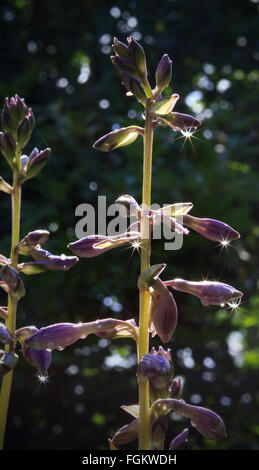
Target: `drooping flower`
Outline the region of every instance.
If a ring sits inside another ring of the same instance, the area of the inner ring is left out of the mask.
[[[122,234],[113,236],[93,235],[87,236],[89,237],[82,238],[75,242],[69,244],[68,248],[80,257],[85,258],[94,257],[99,255],[113,248],[139,240],[141,236],[139,232],[127,232]]]
[[[75,256],[68,256],[64,254],[59,256],[53,255],[49,252],[38,247],[31,247],[30,252],[35,261],[24,263],[18,265],[19,270],[27,274],[35,274],[40,273],[47,270],[58,270],[67,271],[72,267],[78,262],[78,258]]]
[[[181,414],[187,417],[191,420],[191,424],[207,439],[215,440],[222,439],[226,437],[226,431],[224,423],[221,417],[211,410],[206,408],[201,407],[187,404],[182,400],[173,399],[162,399],[157,401],[157,405],[163,407],[168,410],[172,409],[174,411],[178,414]]]
[[[87,323],[59,323],[47,326],[40,329],[25,339],[24,344],[39,350],[47,349],[51,350],[56,349],[61,350],[77,341],[77,340],[86,338],[90,334],[96,334],[115,329],[120,326],[123,325],[126,330],[127,327],[129,332],[132,332],[132,336],[134,336],[134,326],[130,323],[126,321],[110,318]]]
[[[230,226],[220,221],[208,218],[199,218],[188,215],[183,215],[183,224],[199,233],[206,238],[214,241],[221,242],[227,242],[235,240],[240,238],[240,234]]]
[[[201,281],[199,282],[189,281],[182,279],[175,279],[170,281],[166,281],[166,285],[170,286],[174,289],[194,295],[199,298],[203,306],[212,305],[220,305],[228,303],[236,302],[240,302],[241,298],[243,294],[231,286],[226,284],[214,281]]]

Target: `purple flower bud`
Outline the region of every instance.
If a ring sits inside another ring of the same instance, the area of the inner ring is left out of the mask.
[[[178,311],[176,303],[174,298],[165,285],[159,278],[153,281],[152,286],[153,289],[152,296],[155,303],[155,308],[152,320],[154,329],[160,338],[163,343],[169,342],[176,327],[178,318]]]
[[[2,280],[6,283],[10,291],[14,291],[18,288],[20,279],[18,274],[15,268],[8,264],[7,264],[1,268],[1,276]]]
[[[143,133],[143,129],[137,126],[128,126],[130,127],[117,129],[105,135],[95,142],[96,143],[92,146],[96,149],[105,152],[109,152],[113,150],[118,147],[129,145],[137,139],[138,135]]]
[[[16,143],[14,138],[10,131],[5,133],[6,134],[0,133],[0,149],[6,159],[8,163],[11,168],[13,167],[13,160],[15,157],[16,147]]]
[[[172,72],[172,60],[170,60],[168,55],[164,54],[157,67],[156,74],[155,73],[156,81],[156,93],[159,94],[163,92],[168,86],[171,80]]]
[[[4,131],[5,132],[15,132],[16,128],[15,124],[12,119],[10,113],[9,99],[7,98],[6,98],[4,106],[2,110],[1,120],[1,124]]]
[[[191,423],[205,438],[213,440],[221,439],[226,437],[226,431],[225,426],[220,416],[214,412],[206,408],[190,405],[181,400],[172,399],[159,401],[164,405],[174,410],[177,414],[181,414],[191,419]]]
[[[157,450],[160,450],[164,448],[164,443],[165,435],[167,431],[168,427],[168,420],[167,416],[163,415],[161,415],[155,422],[153,425],[152,430],[152,439],[154,443]]]
[[[44,245],[48,242],[49,238],[50,232],[46,230],[34,230],[36,231],[29,232],[20,243],[23,243],[29,246],[33,247],[39,244],[40,245]]]
[[[175,112],[171,112],[165,116],[163,115],[159,116],[165,124],[172,128],[173,130],[178,131],[189,129],[196,128],[200,125],[200,121],[199,121],[195,118],[189,115]]]
[[[0,376],[4,376],[5,374],[9,372],[16,366],[18,359],[18,355],[12,351],[8,352],[6,352],[2,354],[1,353],[0,362]]]
[[[205,237],[211,240],[219,242],[227,242],[235,240],[240,238],[240,234],[230,226],[220,221],[212,219],[206,218],[199,218],[188,215],[183,215],[183,224],[191,228]]]
[[[126,72],[130,73],[135,76],[137,73],[136,69],[135,68],[129,58],[126,58],[118,56],[111,56],[110,58],[118,73],[121,74],[122,72]]]
[[[20,148],[24,148],[30,138],[32,132],[35,126],[35,121],[33,113],[30,107],[27,113],[27,114],[23,120],[20,124],[17,131],[17,140],[19,147]]]
[[[145,106],[147,98],[144,90],[139,80],[135,77],[129,73],[125,72],[122,72],[121,75],[122,82],[126,89],[135,96],[137,100]]]
[[[23,119],[25,117],[27,110],[27,106],[24,101],[24,99],[21,99],[16,93],[15,97],[10,98],[9,111],[9,113],[10,117],[16,128]]]
[[[59,256],[53,255],[47,251],[37,248],[31,248],[30,253],[36,261],[32,262],[24,263],[19,264],[18,267],[21,271],[28,275],[37,274],[43,272],[47,270],[56,270],[67,271],[72,267],[78,262],[78,258],[74,256],[67,256],[63,254]]]
[[[23,99],[19,98],[16,94],[14,98],[13,96],[9,101],[7,97],[5,103],[2,113],[2,127],[5,132],[12,131],[10,132],[15,132],[18,126],[25,116],[27,111],[27,107]]]
[[[121,42],[115,37],[114,38],[114,44],[112,45],[113,49],[116,54],[117,55],[121,57],[128,58],[129,58],[130,54],[129,55],[129,50],[128,46]]]
[[[181,379],[179,378],[173,380],[170,386],[170,397],[173,398],[179,398],[181,393]]]
[[[6,264],[1,270],[0,274],[1,274],[2,279],[5,284],[7,288],[7,292],[10,292],[12,296],[18,300],[25,295],[25,292],[24,285],[17,272],[15,268],[8,264]]]
[[[51,361],[51,351],[42,349],[43,350],[38,350],[33,348],[33,347],[28,346],[24,346],[23,349],[23,354],[26,359],[34,366],[36,367],[41,374],[45,374],[47,371],[50,365]]]
[[[220,305],[228,303],[236,302],[241,300],[243,294],[231,286],[223,283],[212,281],[205,281],[197,282],[189,281],[181,279],[177,279],[170,281],[166,282],[166,285],[170,285],[173,289],[188,293],[194,295],[199,298],[203,306],[212,305]]]
[[[41,151],[35,155],[32,156],[30,155],[27,165],[26,170],[25,178],[26,180],[31,178],[37,175],[46,164],[48,160],[50,157],[51,149],[49,148],[44,149],[46,150]]]
[[[119,445],[123,445],[133,441],[138,438],[139,425],[139,421],[138,419],[134,419],[133,421],[119,429],[112,438],[111,443],[116,446]]]
[[[187,443],[188,438],[188,434],[189,432],[188,428],[186,428],[172,440],[169,446],[169,450],[175,450],[182,446],[186,441]]]
[[[139,43],[131,36],[127,41],[128,41],[128,46],[129,50],[130,58],[132,62],[140,76],[146,77],[147,75],[146,60],[145,53],[143,49]]]
[[[88,258],[97,256],[111,249],[124,244],[131,243],[136,240],[139,240],[141,236],[139,232],[126,232],[126,233],[109,237],[101,235],[91,235],[87,237],[80,239],[77,241],[69,244],[68,248],[80,257],[84,258]]]
[[[151,383],[155,389],[160,390],[167,389],[169,388],[171,373],[172,375],[172,368],[170,363],[166,356],[161,355],[145,354],[141,359],[138,365],[138,371],[139,381],[146,377]]]
[[[14,338],[13,336],[8,329],[3,323],[0,323],[0,342],[4,343],[5,344],[11,344],[9,343],[13,342]]]

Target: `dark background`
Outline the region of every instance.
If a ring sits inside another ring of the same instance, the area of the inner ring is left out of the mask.
[[[187,449],[259,449],[258,401],[259,321],[258,240],[259,235],[258,202],[259,143],[258,120],[259,69],[258,0],[211,0],[141,1],[53,1],[17,0],[0,2],[0,101],[17,93],[32,107],[36,118],[36,128],[26,149],[52,147],[50,164],[37,177],[24,184],[22,212],[22,236],[32,229],[43,228],[53,232],[47,249],[53,252],[70,254],[66,243],[75,240],[74,229],[77,219],[74,214],[78,203],[89,203],[97,207],[98,195],[107,195],[107,204],[113,203],[119,194],[132,194],[140,203],[142,178],[142,147],[140,139],[130,146],[105,154],[92,149],[92,144],[116,123],[123,127],[132,124],[143,125],[140,105],[127,96],[109,59],[114,35],[124,41],[131,33],[145,47],[152,87],[155,69],[162,55],[167,52],[173,60],[172,91],[181,94],[175,110],[192,114],[201,119],[202,124],[191,144],[169,128],[157,130],[155,135],[152,200],[160,204],[193,201],[193,215],[223,220],[238,230],[243,237],[225,249],[193,232],[185,240],[181,251],[163,252],[163,242],[153,241],[152,263],[167,262],[164,279],[179,277],[190,279],[210,278],[231,284],[244,293],[241,309],[231,313],[230,309],[204,308],[196,298],[179,293],[175,296],[179,310],[178,327],[170,344],[177,376],[182,376],[184,384],[182,397],[188,402],[211,408],[223,417],[229,437],[221,441],[207,441],[191,426]],[[90,336],[61,352],[54,351],[47,385],[38,384],[36,370],[21,357],[15,370],[5,447],[11,449],[107,449],[107,438],[130,419],[119,405],[137,403],[135,347],[131,340],[102,341]],[[88,321],[107,316],[138,317],[138,294],[136,282],[139,271],[139,256],[127,250],[118,249],[96,258],[81,261],[68,273],[53,272],[24,278],[27,294],[19,303],[18,327],[34,324],[38,327],[62,321]],[[1,252],[8,256],[10,239],[10,206],[8,196],[1,193]],[[167,442],[189,422],[172,413]],[[2,157],[0,174],[10,181],[10,173]],[[1,293],[0,303],[5,304],[5,296]],[[161,344],[155,337],[151,345]]]

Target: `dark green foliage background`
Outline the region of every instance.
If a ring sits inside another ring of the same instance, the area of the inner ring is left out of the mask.
[[[183,398],[189,402],[195,393],[201,396],[201,405],[209,407],[221,415],[226,423],[228,438],[218,442],[204,440],[191,426],[188,449],[259,449],[258,405],[259,321],[258,241],[259,233],[258,205],[259,139],[258,127],[259,61],[258,18],[259,2],[255,0],[217,0],[133,1],[55,1],[18,0],[0,2],[0,99],[19,93],[33,109],[36,119],[36,128],[27,149],[51,147],[52,155],[49,165],[35,178],[25,184],[23,192],[22,235],[35,228],[56,228],[47,247],[54,253],[69,253],[66,244],[75,239],[74,230],[77,219],[74,214],[77,204],[87,202],[97,207],[97,195],[107,195],[107,204],[113,203],[118,195],[128,193],[140,201],[142,174],[142,148],[140,139],[130,146],[104,155],[91,147],[99,137],[110,131],[114,122],[124,126],[135,122],[142,126],[141,109],[132,98],[127,98],[109,59],[111,42],[114,34],[123,40],[135,31],[139,32],[147,55],[152,85],[155,68],[162,55],[167,52],[173,60],[172,91],[181,94],[175,111],[193,113],[184,100],[190,92],[200,90],[203,94],[201,103],[206,113],[192,146],[169,129],[158,129],[155,134],[152,200],[160,204],[185,201],[194,202],[193,215],[220,219],[234,226],[243,236],[226,251],[194,233],[186,237],[181,251],[163,251],[162,242],[153,241],[152,263],[167,262],[166,278],[181,277],[196,279],[207,277],[229,283],[245,292],[241,309],[231,315],[230,310],[219,311],[214,307],[202,308],[198,300],[179,293],[175,296],[179,309],[179,323],[171,344],[176,374],[184,377]],[[137,403],[135,366],[106,368],[105,357],[121,353],[123,363],[129,364],[135,353],[134,344],[126,340],[100,345],[94,336],[60,352],[54,351],[48,385],[39,385],[34,369],[21,358],[15,371],[6,439],[6,449],[106,449],[108,437],[130,419],[119,405]],[[139,268],[139,256],[119,248],[95,259],[82,260],[68,273],[53,272],[24,278],[27,294],[19,304],[18,327],[34,324],[38,327],[62,321],[88,321],[107,316],[138,317],[138,295],[136,284]],[[8,255],[10,232],[10,206],[8,196],[1,193],[1,252]],[[240,333],[242,340],[242,364],[237,367],[235,357],[229,354],[227,339],[232,331]],[[172,417],[166,442],[189,423]],[[123,307],[120,314],[103,305],[103,299],[113,295]],[[83,60],[88,61],[91,72],[88,81],[82,84],[77,81]],[[193,367],[187,367],[180,356],[183,350],[193,358]],[[230,87],[224,92],[218,90],[217,85],[221,79],[229,80]],[[11,178],[5,161],[1,157],[1,176]],[[114,5],[121,9],[121,18],[114,18],[109,12]],[[217,365],[210,370],[203,362],[207,356]],[[138,25],[127,30],[127,20],[134,17]],[[213,64],[212,74],[205,74],[204,64]],[[106,110],[98,105],[103,98],[111,104]],[[128,118],[128,110],[136,110],[137,116],[133,121]],[[67,86],[61,88],[56,85],[61,78],[67,79]],[[98,185],[94,192],[88,185],[94,182]],[[5,296],[1,293],[0,303],[5,305]],[[105,45],[104,33],[111,36]],[[206,89],[206,79],[214,85]],[[151,344],[158,345],[159,341],[154,339]]]

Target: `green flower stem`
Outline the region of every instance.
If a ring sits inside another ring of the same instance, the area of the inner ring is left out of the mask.
[[[11,265],[16,269],[18,262],[18,255],[15,250],[15,248],[19,241],[20,229],[21,196],[21,185],[19,181],[20,167],[20,152],[16,157],[17,165],[14,170],[13,177],[13,191],[11,195],[12,199],[12,230],[11,251],[10,255],[11,261]],[[11,371],[3,377],[0,398],[0,449],[3,449],[7,417],[10,396],[12,383],[13,371]],[[10,293],[8,296],[8,317],[5,324],[13,335],[16,328],[16,318],[17,302]],[[13,345],[8,345],[6,349],[9,350],[13,348]]]
[[[144,136],[144,150],[143,173],[142,207],[149,208],[151,204],[151,188],[152,166],[153,131],[152,120],[152,116],[149,111],[151,101],[148,99],[146,106],[146,116]],[[149,385],[148,381],[139,381],[139,404],[140,408],[139,417],[139,450],[149,450],[151,443],[151,417],[149,407]],[[151,297],[148,291],[140,291],[140,300],[139,331],[138,354],[138,362],[143,356],[149,352],[149,320],[151,301]],[[150,234],[149,221],[147,217],[143,217],[141,225],[142,236],[141,251],[141,273],[150,266],[151,240]]]

